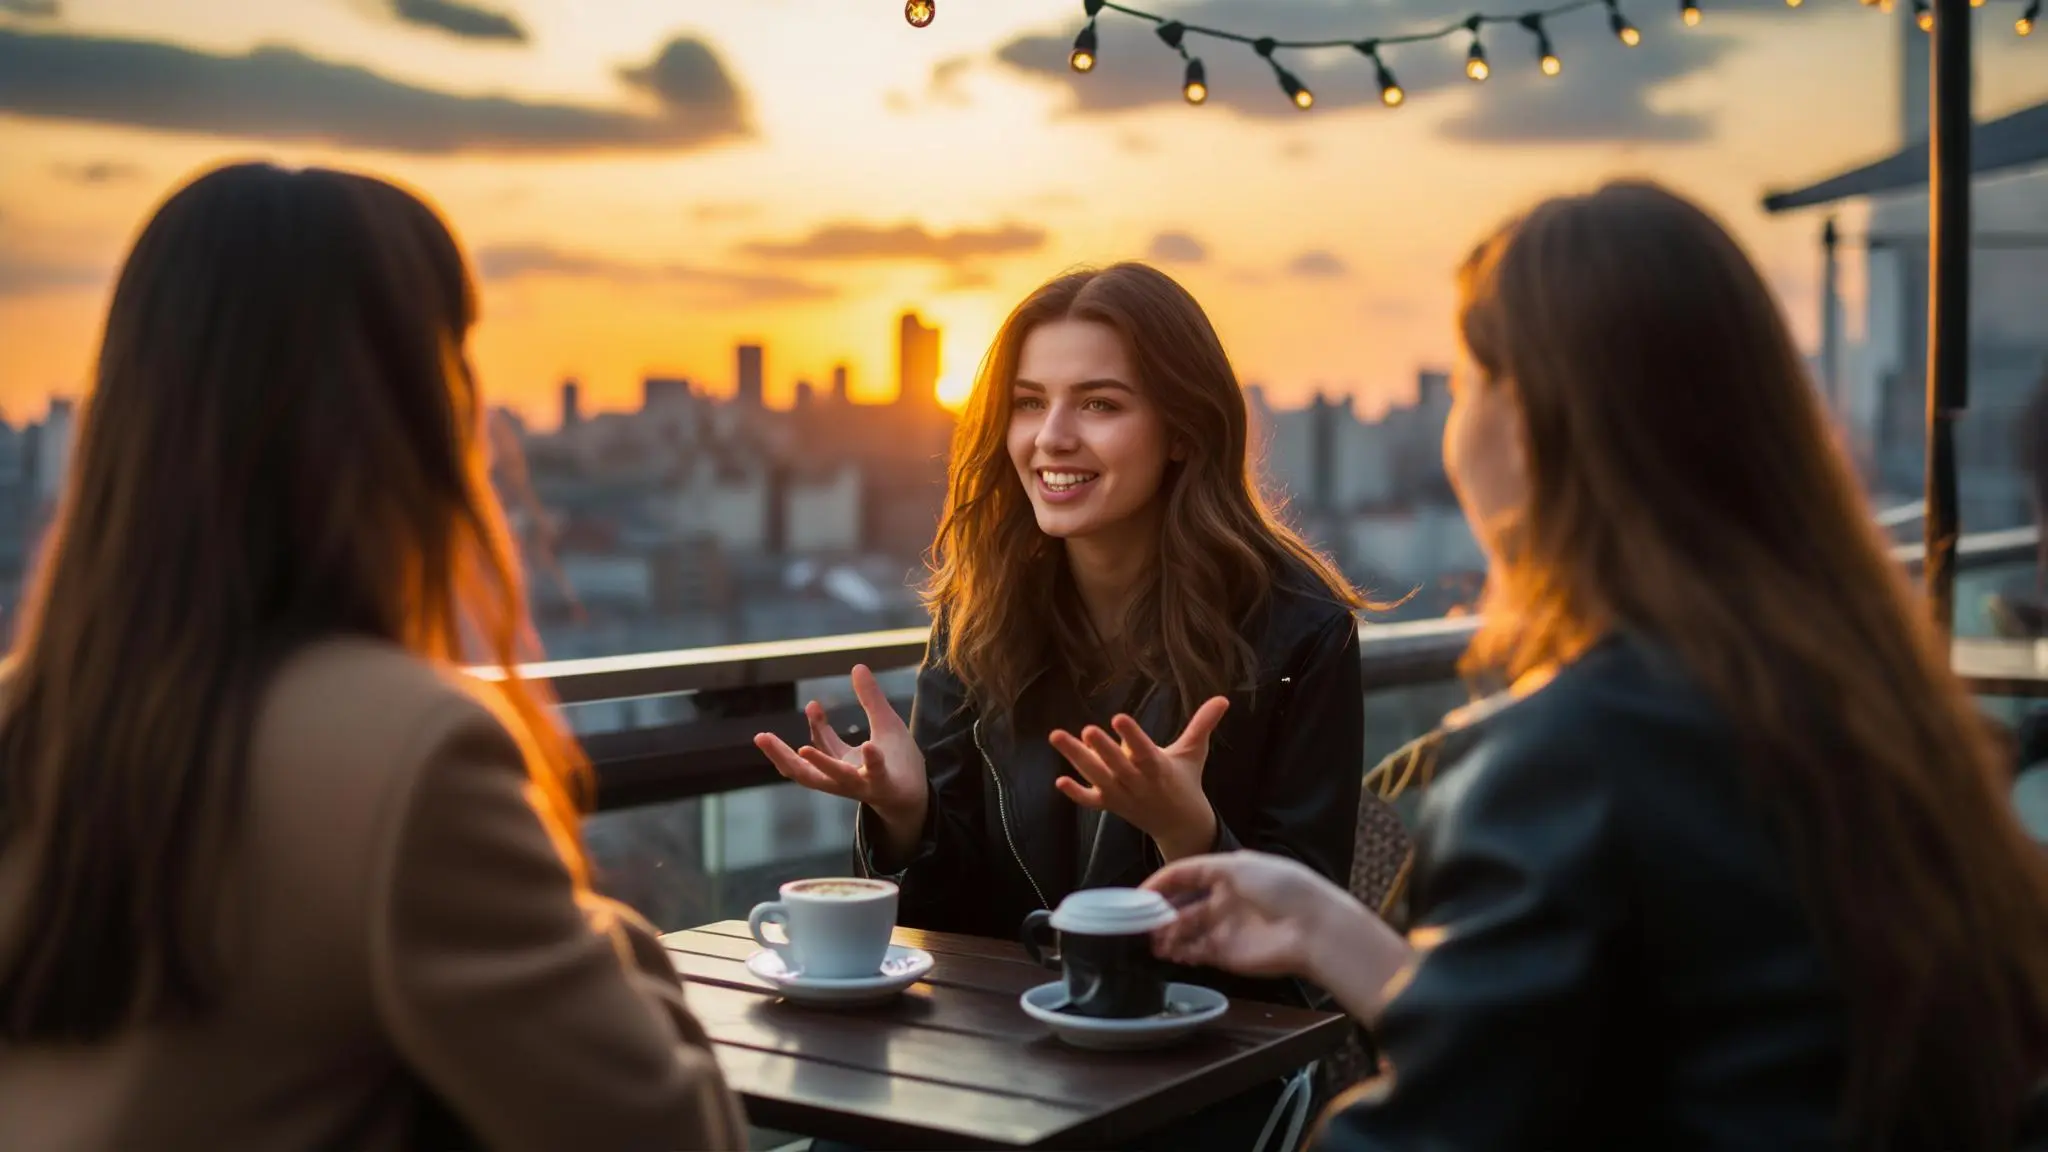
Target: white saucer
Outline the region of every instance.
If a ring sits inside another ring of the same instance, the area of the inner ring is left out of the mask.
[[[781,955],[769,949],[757,951],[747,959],[746,966],[751,973],[772,985],[785,997],[793,1001],[824,1005],[872,1004],[889,999],[929,973],[934,965],[933,957],[925,950],[891,944],[878,973],[874,976],[839,979],[810,978],[789,969]]]
[[[1138,1018],[1094,1018],[1056,1010],[1051,1007],[1066,1000],[1065,983],[1056,981],[1032,988],[1020,996],[1020,1006],[1028,1015],[1048,1025],[1061,1040],[1077,1047],[1104,1050],[1131,1050],[1157,1047],[1183,1039],[1224,1014],[1229,1006],[1229,999],[1220,992],[1197,985],[1171,982],[1167,988],[1167,1012],[1158,1015]]]

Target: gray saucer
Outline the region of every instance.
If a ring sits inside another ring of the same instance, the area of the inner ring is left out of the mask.
[[[1059,1010],[1068,997],[1063,983],[1056,981],[1032,988],[1020,996],[1020,1005],[1027,1015],[1048,1025],[1061,1040],[1077,1047],[1100,1050],[1136,1050],[1154,1048],[1180,1041],[1223,1015],[1230,1005],[1227,996],[1196,984],[1172,983],[1167,986],[1167,1011],[1158,1015],[1136,1018],[1100,1018],[1083,1016]]]

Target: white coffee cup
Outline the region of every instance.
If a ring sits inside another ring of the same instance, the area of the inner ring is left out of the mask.
[[[758,943],[777,952],[794,975],[817,979],[852,979],[876,976],[887,954],[896,920],[899,890],[893,882],[865,878],[831,877],[792,881],[779,887],[780,900],[758,904],[749,916],[749,932]],[[767,924],[780,924],[784,941],[770,940],[765,931]]]

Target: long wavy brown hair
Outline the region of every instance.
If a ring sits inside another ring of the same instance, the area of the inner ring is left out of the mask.
[[[1151,266],[1130,262],[1063,275],[1039,287],[1008,316],[984,360],[952,445],[946,510],[934,544],[928,604],[947,631],[946,660],[978,707],[999,713],[1011,708],[1029,679],[1053,662],[1100,676],[1130,674],[1172,690],[1183,716],[1208,697],[1244,686],[1255,672],[1255,656],[1244,631],[1290,571],[1350,609],[1371,608],[1335,567],[1278,519],[1252,474],[1246,400],[1221,342],[1199,304],[1181,285]],[[1140,387],[1160,413],[1170,442],[1185,446],[1185,459],[1169,463],[1159,494],[1163,509],[1152,578],[1127,607],[1115,652],[1102,653],[1068,573],[1062,542],[1041,532],[1006,445],[1012,390],[1023,341],[1037,326],[1066,318],[1109,326],[1125,342]]]
[[[1482,244],[1462,270],[1462,337],[1491,386],[1511,387],[1523,418],[1529,498],[1510,530],[1472,663],[1514,674],[1569,659],[1613,626],[1636,628],[1671,648],[1746,741],[1750,792],[1777,829],[1846,996],[1848,1071],[1841,1103],[1846,1147],[2009,1148],[2022,1099],[2048,1059],[2048,871],[2005,796],[2009,769],[1949,662],[1926,602],[1890,557],[1828,427],[1805,368],[1766,283],[1726,230],[1701,209],[1653,185],[1619,184],[1544,203]]]
[[[575,825],[588,765],[547,713],[545,694],[510,671],[531,649],[518,568],[487,475],[482,406],[462,349],[476,310],[471,280],[455,240],[430,207],[404,190],[361,175],[250,164],[217,169],[175,192],[142,231],[118,279],[64,497],[0,691],[0,844],[28,855],[29,897],[0,966],[0,1035],[11,1041],[93,1041],[132,1023],[204,1013],[225,980],[215,932],[239,841],[251,730],[269,677],[293,652],[329,636],[386,639],[436,662],[484,656],[507,672],[479,695],[521,730],[548,822],[580,883],[588,882]]]

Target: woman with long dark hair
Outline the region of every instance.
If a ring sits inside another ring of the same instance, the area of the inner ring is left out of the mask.
[[[1328,1115],[1317,1148],[2011,1148],[2024,1097],[2048,1062],[2048,869],[2005,803],[2000,753],[1948,664],[1942,637],[1873,526],[1769,289],[1728,232],[1696,206],[1651,185],[1620,184],[1544,203],[1479,246],[1460,276],[1465,349],[1445,439],[1446,467],[1490,561],[1489,601],[1468,663],[1511,684],[1405,752],[1434,762],[1412,885],[1414,927],[1404,940],[1323,879],[1258,853],[1184,860],[1152,878],[1161,891],[1207,895],[1157,940],[1166,956],[1257,973],[1315,978],[1373,1027],[1389,1068]]]
[[[0,1145],[19,1149],[406,1147],[440,1117],[494,1148],[743,1147],[741,1120],[659,943],[638,916],[591,892],[577,824],[588,765],[548,711],[546,693],[515,675],[528,632],[516,561],[487,479],[482,403],[463,350],[475,303],[465,259],[435,212],[406,191],[362,175],[249,164],[214,170],[173,194],[139,236],[117,285],[65,495],[0,692]],[[477,646],[504,674],[490,685],[456,671]]]

